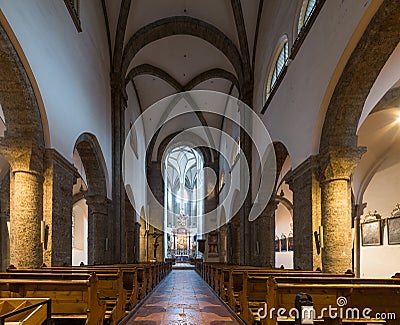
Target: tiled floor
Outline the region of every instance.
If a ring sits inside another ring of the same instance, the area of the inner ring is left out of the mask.
[[[196,325],[208,324],[212,325],[229,324],[239,324],[211,290],[194,270],[173,270],[168,276],[157,288],[131,318],[127,324],[165,325],[169,324]]]

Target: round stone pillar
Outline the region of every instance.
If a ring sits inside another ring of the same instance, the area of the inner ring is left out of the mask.
[[[335,273],[343,273],[352,268],[352,238],[351,231],[352,225],[351,179],[354,169],[365,151],[364,148],[338,148],[340,149],[331,150],[320,157],[321,209],[323,232],[322,266],[324,272]]]
[[[12,171],[12,200],[10,212],[10,263],[18,268],[37,268],[41,266],[43,262],[43,255],[41,239],[41,224],[43,209],[43,177],[40,173],[32,171],[18,171]]]

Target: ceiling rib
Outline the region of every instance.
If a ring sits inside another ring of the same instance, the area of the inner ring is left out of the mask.
[[[121,72],[125,75],[132,60],[141,49],[152,42],[174,35],[188,35],[201,38],[221,51],[227,58],[233,66],[240,82],[243,76],[242,61],[240,54],[234,43],[222,32],[214,26],[201,20],[192,17],[184,16],[176,16],[162,19],[154,22],[139,29],[129,40],[125,47],[122,62],[122,68]]]
[[[114,47],[113,66],[113,71],[117,71],[117,72],[121,71],[124,43],[126,28],[131,4],[131,0],[122,0],[119,15],[117,27]]]
[[[178,81],[169,74],[160,68],[154,66],[149,64],[142,64],[140,65],[135,67],[130,70],[125,80],[125,85],[126,85],[137,76],[142,75],[151,75],[159,78],[163,80],[173,87],[177,92],[182,92],[183,88]]]
[[[195,77],[184,86],[184,90],[191,90],[198,85],[203,82],[210,79],[218,78],[225,79],[229,81],[239,90],[239,82],[235,76],[231,73],[223,69],[217,68],[213,69],[211,69],[201,73]]]

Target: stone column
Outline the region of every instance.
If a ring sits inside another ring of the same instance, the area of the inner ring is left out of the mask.
[[[10,264],[20,268],[36,268],[41,266],[43,262],[43,255],[41,239],[41,223],[43,212],[43,149],[35,144],[29,139],[9,139],[2,141],[1,152],[7,159],[11,166],[10,173]]]
[[[75,167],[57,152],[53,149],[46,149],[45,155],[44,172],[44,186],[43,219],[48,227],[48,234],[47,241],[44,246],[44,263],[48,266],[61,266],[65,264],[72,265],[72,215],[73,197],[72,199],[73,185],[78,175]]]
[[[219,262],[223,263],[227,263],[227,253],[228,255],[227,248],[227,225],[225,224],[219,228]]]
[[[274,198],[271,198],[263,212],[255,221],[251,223],[252,227],[252,258],[251,265],[258,266],[267,266],[274,267],[275,263],[274,241],[275,233],[275,211],[277,207],[278,203]]]
[[[361,238],[361,226],[360,221],[361,217],[364,213],[364,210],[368,204],[364,203],[363,204],[357,205],[355,206],[353,219],[354,233],[355,231],[354,242],[354,272],[356,276],[356,277],[360,277],[360,272],[361,268],[360,264]]]
[[[136,217],[136,213],[129,200],[126,194],[125,197],[125,219],[126,217],[125,225],[125,229],[124,233],[125,237],[126,253],[125,257],[122,261],[126,263],[134,263],[135,259],[134,254],[135,245],[136,241],[135,235],[136,235],[135,229]]]
[[[294,247],[294,267],[304,270],[313,270],[322,266],[321,261],[321,254],[318,254],[316,243],[314,239],[314,232],[319,230],[321,223],[321,213],[320,200],[321,192],[317,176],[317,171],[318,163],[316,157],[311,157],[299,166],[288,175],[288,182],[293,194],[293,225]]]
[[[124,111],[127,106],[127,97],[123,90],[123,81],[124,79],[120,72],[111,72],[111,102],[112,108],[111,112],[112,126],[112,156],[113,160],[112,165],[112,186],[113,218],[112,229],[113,239],[113,260],[115,263],[120,262],[125,253],[125,244],[121,235],[124,231],[125,215],[125,191],[122,174],[122,156],[125,139],[125,116]]]
[[[107,237],[108,213],[108,202],[107,198],[100,196],[88,196],[86,198],[89,209],[88,232],[88,264],[103,264],[107,262],[107,254],[106,250],[110,249],[110,242],[108,242],[108,247],[106,247],[106,241],[110,239]]]
[[[252,140],[249,134],[244,131],[244,127],[248,130],[252,131],[252,118],[246,109],[240,111],[240,123],[242,127],[240,131],[240,135],[241,149],[245,156],[249,168],[248,172],[250,176],[249,183],[249,188],[245,196],[243,205],[240,210],[240,265],[251,265],[251,239],[253,235],[251,231],[251,225],[248,219],[252,206],[252,161]],[[244,84],[242,91],[241,101],[250,107],[253,107],[253,92],[254,82],[251,77]],[[240,181],[242,187],[245,182],[245,177],[247,177],[247,173],[241,164]]]
[[[140,223],[136,221],[134,225],[134,231],[135,235],[134,236],[134,252],[133,263],[138,263],[140,259],[140,229],[141,227]]]
[[[351,187],[350,180],[356,166],[365,150],[364,148],[354,148],[334,148],[320,155],[320,174],[322,223],[324,236],[323,239],[322,264],[324,272],[342,273],[352,268],[352,245],[351,238],[352,218]]]
[[[3,273],[10,264],[10,246],[9,238],[8,225],[10,214],[10,173],[7,173],[1,181],[0,186],[0,269]]]
[[[242,247],[241,242],[242,238],[241,233],[241,227],[240,210],[231,220],[228,224],[227,236],[228,240],[228,263],[233,264],[240,264],[241,254],[241,249]]]
[[[41,173],[34,171],[16,170],[12,170],[13,186],[13,200],[10,215],[10,263],[18,268],[37,268],[41,266],[43,262],[43,257],[41,239],[42,202],[43,186],[43,177]]]

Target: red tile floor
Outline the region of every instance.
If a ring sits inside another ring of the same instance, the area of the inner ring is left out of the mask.
[[[133,315],[126,324],[144,324],[149,325],[168,324],[197,325],[208,324],[212,325],[229,324],[240,324],[232,315],[224,304],[222,304],[215,294],[194,270],[173,270],[167,277],[154,291],[137,311]]]

